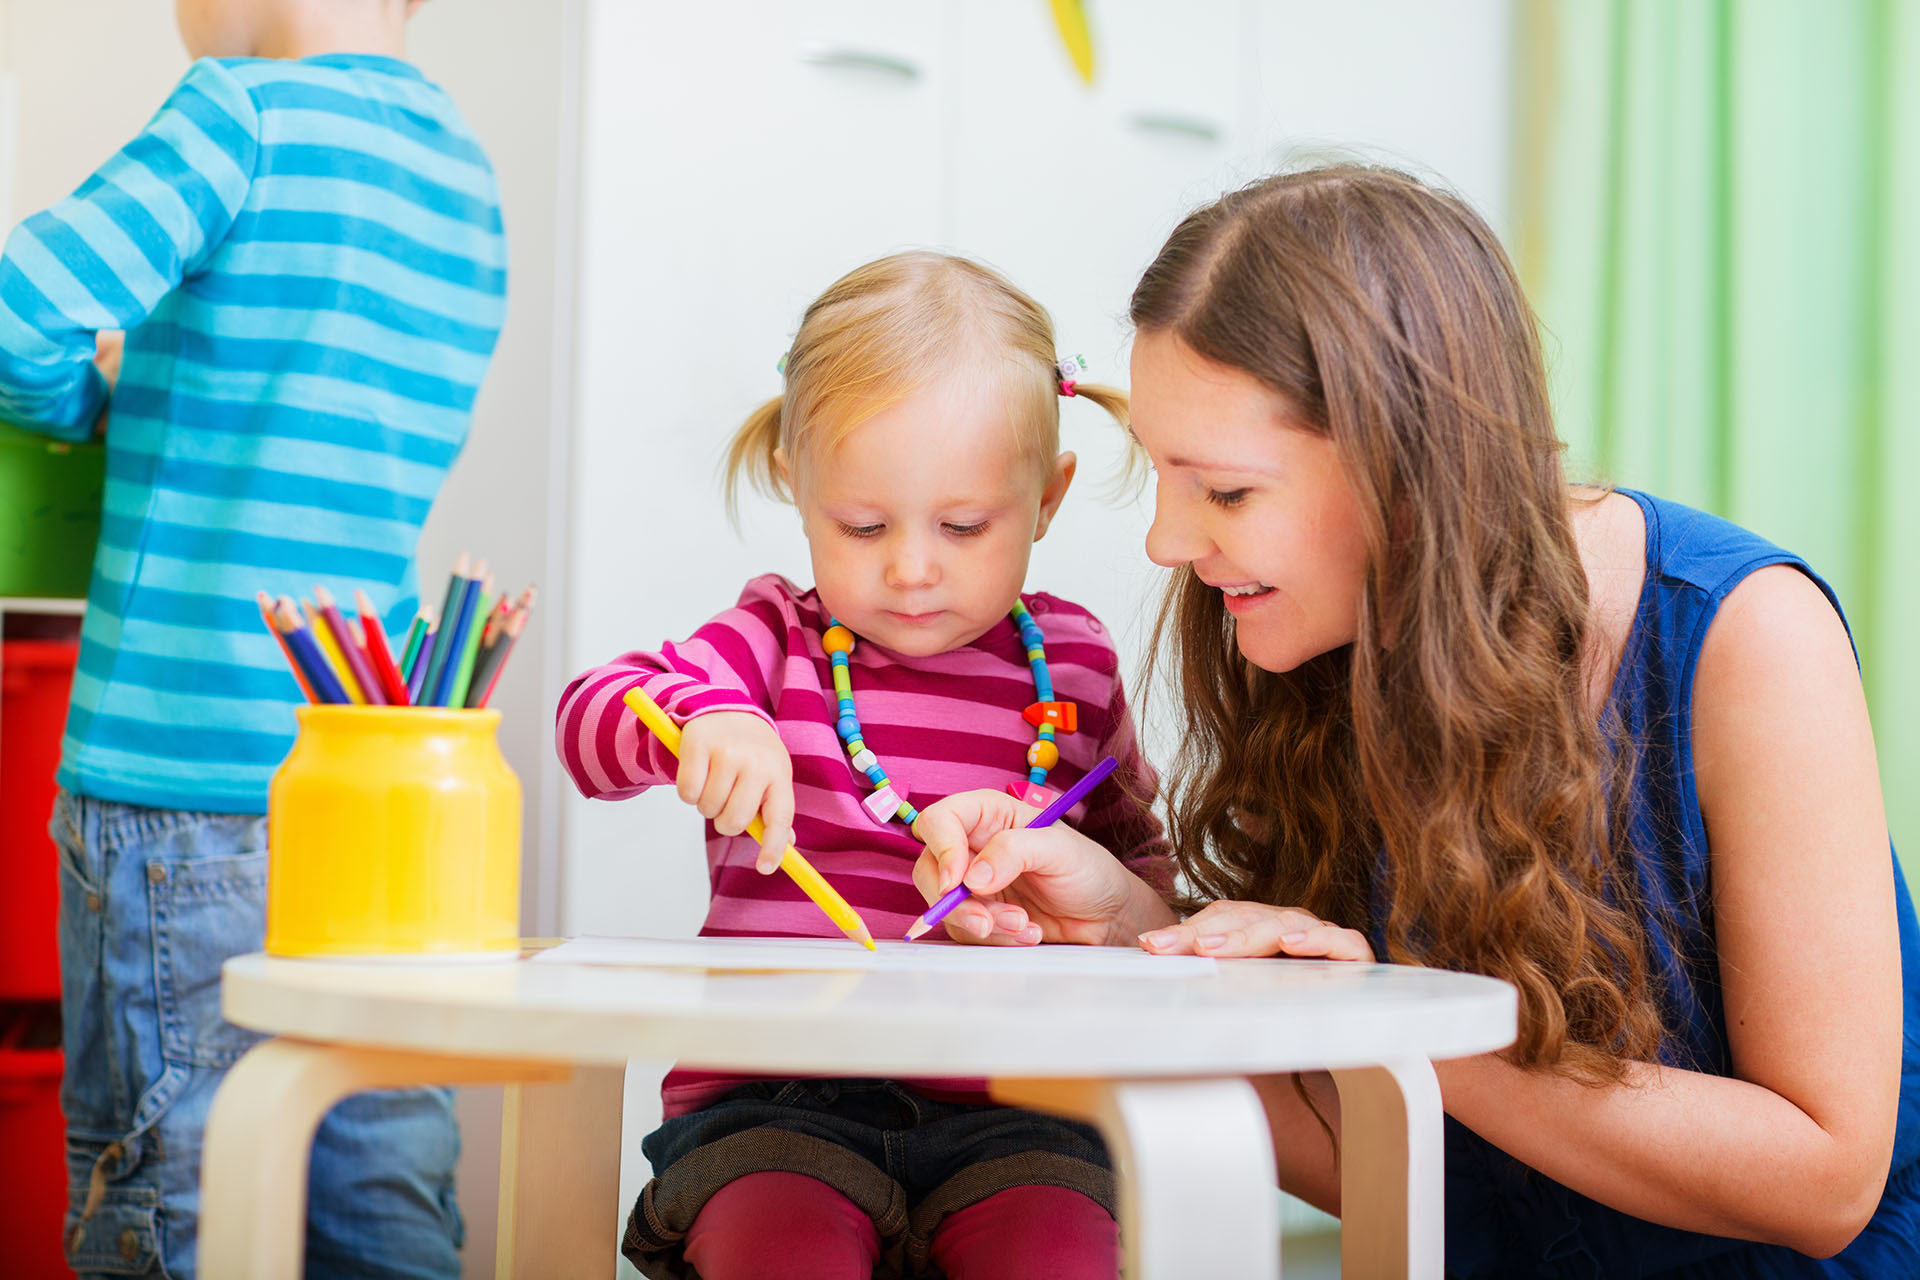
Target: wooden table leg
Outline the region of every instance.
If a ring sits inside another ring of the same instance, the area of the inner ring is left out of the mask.
[[[234,1065],[214,1097],[204,1138],[198,1251],[200,1274],[210,1280],[297,1280],[303,1271],[308,1167],[313,1137],[324,1115],[343,1097],[372,1089],[566,1079],[570,1069],[562,1064],[474,1059],[282,1039],[261,1042]]]
[[[510,1085],[505,1089],[496,1274],[502,1280],[528,1276],[605,1280],[614,1275],[625,1207],[618,1204],[625,1067],[577,1067],[570,1078],[558,1083]]]
[[[1143,1080],[1061,1079],[1002,1079],[989,1084],[998,1101],[1066,1115],[1095,1124],[1105,1136],[1119,1172],[1120,1221],[1128,1280],[1176,1280],[1199,1275],[1214,1280],[1276,1280],[1280,1272],[1279,1200],[1271,1140],[1263,1108],[1251,1084],[1243,1078]]]
[[[1379,1066],[1332,1071],[1340,1096],[1341,1134],[1342,1275],[1353,1280],[1441,1280],[1444,1266],[1444,1159],[1441,1096],[1432,1064],[1421,1058]]]

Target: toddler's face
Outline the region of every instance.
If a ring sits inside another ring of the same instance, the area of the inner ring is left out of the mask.
[[[1045,531],[1072,478],[1074,457],[1063,453],[1046,474],[1020,453],[1001,398],[985,388],[950,385],[925,388],[861,425],[834,449],[797,461],[792,486],[810,548],[816,586],[829,609],[860,637],[905,655],[924,656],[949,651],[975,639],[1005,617],[1023,586],[1033,544]]]
[[[1248,374],[1204,359],[1170,335],[1144,332],[1136,338],[1132,360],[1132,428],[1155,467],[1156,511],[1146,544],[1149,558],[1167,568],[1190,564],[1202,580],[1222,593],[1242,656],[1263,669],[1281,673],[1355,640],[1368,556],[1364,532],[1345,468],[1330,438],[1289,425],[1290,409],[1282,398]]]

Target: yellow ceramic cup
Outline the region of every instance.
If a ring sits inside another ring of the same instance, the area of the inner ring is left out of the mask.
[[[300,730],[294,746],[271,782],[268,819],[269,863],[266,950],[279,956],[380,956],[453,959],[518,954],[521,789],[497,746],[498,710],[311,705],[298,707]]]

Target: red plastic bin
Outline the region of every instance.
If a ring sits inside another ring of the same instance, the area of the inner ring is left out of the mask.
[[[69,641],[15,640],[0,643],[0,1000],[49,1000],[60,995],[56,929],[58,888],[57,857],[48,829],[56,792],[55,779],[78,645]]]
[[[64,1123],[59,1103],[62,1062],[61,1049],[0,1049],[0,1152],[5,1152],[7,1192],[0,1196],[0,1255],[8,1260],[4,1271],[10,1280],[72,1280],[63,1252],[61,1234],[67,1199]],[[0,1045],[4,1045],[7,1029],[0,1025]]]

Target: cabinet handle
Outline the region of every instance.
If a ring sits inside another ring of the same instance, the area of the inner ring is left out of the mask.
[[[1225,129],[1217,121],[1201,116],[1164,111],[1138,111],[1129,118],[1129,123],[1135,131],[1171,134],[1215,144],[1223,139]]]
[[[906,57],[877,50],[840,46],[814,46],[801,49],[800,61],[809,65],[832,69],[848,69],[879,72],[910,82],[921,80],[923,73],[919,64]]]

